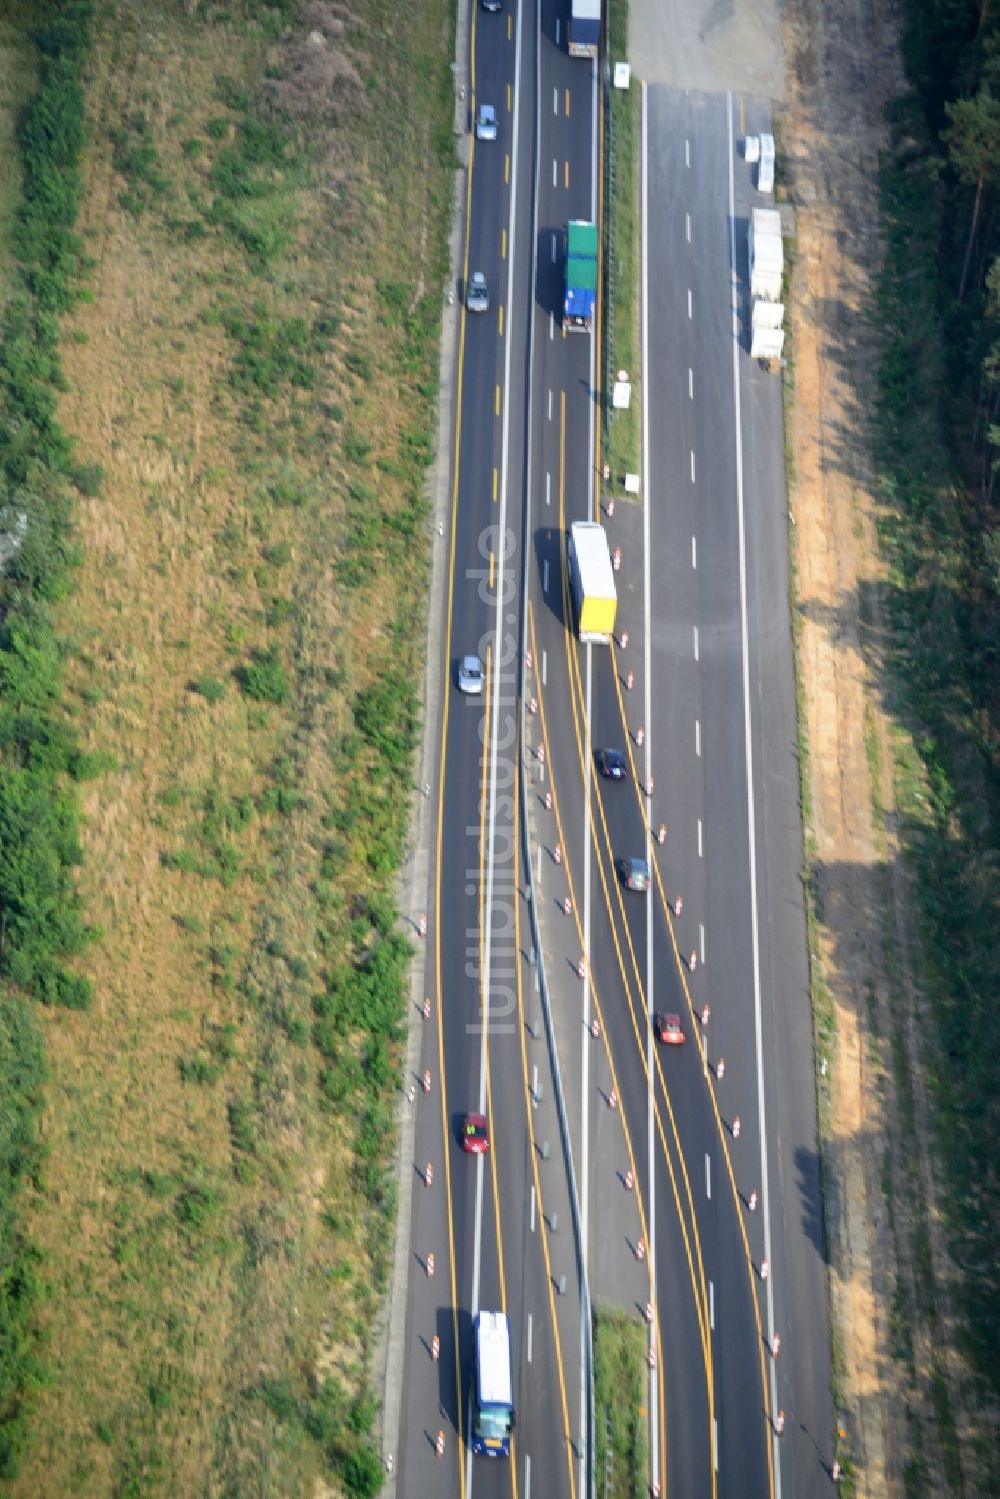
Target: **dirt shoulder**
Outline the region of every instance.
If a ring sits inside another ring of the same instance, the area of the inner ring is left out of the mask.
[[[808,750],[807,860],[814,902],[813,964],[818,986],[818,1050],[832,1047],[821,1100],[836,1395],[859,1496],[922,1492],[978,1491],[964,1379],[947,1299],[949,1273],[935,1200],[924,1081],[916,1043],[920,1015],[919,960],[893,813],[894,739],[901,731],[886,712],[880,595],[883,576],[877,541],[870,416],[875,406],[878,349],[873,301],[879,264],[878,178],[885,102],[903,89],[896,8],[882,0],[795,0],[786,15],[788,102],[779,119],[799,238],[792,292],[794,372],[788,436],[795,477],[790,487],[798,597],[800,701]]]

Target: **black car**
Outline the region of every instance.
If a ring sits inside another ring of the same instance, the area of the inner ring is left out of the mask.
[[[621,781],[627,779],[627,761],[623,752],[615,749],[602,749],[597,752],[596,761],[599,772],[604,778]]]

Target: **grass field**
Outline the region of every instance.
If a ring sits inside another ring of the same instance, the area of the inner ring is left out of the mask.
[[[389,0],[293,5],[100,2],[87,97],[86,197],[79,227],[89,262],[85,299],[64,325],[62,420],[91,476],[77,507],[82,560],[74,593],[62,606],[69,716],[84,745],[114,767],[86,787],[82,899],[100,935],[81,961],[96,993],[91,1012],[45,1011],[50,1080],[43,1121],[48,1157],[27,1221],[43,1257],[42,1345],[47,1371],[15,1494],[376,1492],[370,1358],[393,1221],[392,1132],[406,946],[396,935],[393,884],[405,841],[426,589],[426,469],[433,456],[438,326],[452,180],[451,3],[423,0],[420,27],[402,28]],[[0,128],[7,136],[20,87],[17,23],[5,22]],[[0,234],[7,238],[16,186],[0,172]]]
[[[610,465],[615,490],[620,495],[625,473],[640,473],[640,449],[642,389],[639,356],[639,312],[641,220],[639,161],[641,96],[639,84],[634,82],[629,90],[609,89],[605,125],[605,191],[604,378],[606,382],[604,416],[604,461]],[[609,6],[608,49],[610,63],[628,58],[628,8],[626,0],[612,0]],[[618,369],[628,371],[632,387],[630,408],[614,411],[610,405],[613,382]]]
[[[13,290],[12,272],[13,268],[12,239],[16,212],[20,199],[20,175],[16,168],[18,160],[16,129],[19,115],[34,86],[35,74],[34,50],[26,33],[32,9],[27,1],[8,0],[0,12],[0,162],[9,164],[7,169],[0,168],[0,305],[5,304]]]
[[[647,1331],[644,1325],[626,1312],[610,1307],[596,1310],[594,1318],[595,1454],[596,1490],[605,1499],[634,1499],[648,1490],[648,1432],[646,1356]]]

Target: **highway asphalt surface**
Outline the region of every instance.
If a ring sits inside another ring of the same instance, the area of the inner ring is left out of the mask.
[[[598,339],[561,333],[562,231],[567,219],[598,217],[597,70],[565,54],[563,4],[541,0],[538,30],[534,5],[509,3],[502,16],[474,14],[469,124],[481,100],[497,105],[500,139],[474,146],[468,207],[468,265],[489,277],[491,310],[461,317],[449,579],[433,892],[428,909],[427,992],[433,1002],[419,1063],[432,1073],[428,1095],[415,1080],[416,1140],[404,1389],[395,1489],[412,1496],[585,1493],[577,1443],[587,1424],[566,1185],[552,1161],[539,1176],[539,1124],[555,1144],[553,1110],[529,1097],[544,1051],[524,1022],[538,1010],[529,966],[525,859],[535,874],[545,950],[595,1297],[649,1308],[651,1471],[666,1494],[803,1495],[827,1491],[832,1418],[801,869],[801,833],[787,577],[780,382],[752,367],[746,348],[747,169],[736,154],[747,122],[761,129],[766,116],[750,103],[658,87],[648,90],[647,459],[642,505],[619,502],[608,535],[623,547],[618,646],[577,646],[565,584],[565,535],[572,520],[597,515],[594,384]],[[466,1455],[471,1318],[478,1307],[506,1308],[512,1321],[519,1425],[511,1464]],[[527,784],[518,789],[520,714],[517,692],[522,586],[527,592],[529,691],[541,704],[528,726]],[[493,1148],[484,1161],[462,1156],[457,1129],[467,1108],[489,1114]],[[602,744],[628,748],[634,773],[626,786],[594,782],[592,752]],[[477,649],[489,665],[484,699],[461,698],[454,686],[458,657]],[[645,853],[657,873],[648,896],[622,891],[613,861]],[[685,1046],[659,1047],[649,1023],[654,1010],[680,1014]],[[535,846],[518,849],[517,790],[528,796]],[[478,1022],[483,988],[490,994],[487,1038]],[[563,1234],[546,1229],[557,1201]]]
[[[570,1444],[580,1436],[580,1333],[565,1185],[542,1151],[558,1152],[551,1106],[536,1108],[528,1090],[551,1098],[543,1048],[527,1030],[538,1004],[521,952],[527,941],[517,814],[519,606],[528,371],[537,35],[532,8],[508,4],[500,15],[471,12],[468,111],[471,157],[466,260],[457,294],[462,299],[472,270],[486,272],[491,310],[459,318],[453,502],[446,544],[451,552],[441,671],[448,684],[442,703],[432,895],[428,904],[426,991],[431,1001],[414,1089],[416,1118],[411,1248],[401,1423],[394,1475],[395,1492],[407,1495],[575,1495],[582,1467]],[[478,1309],[506,1310],[511,1322],[517,1419],[512,1461],[472,1457],[468,1441],[473,1316]],[[465,1156],[458,1141],[462,1117],[470,1109],[488,1115],[492,1146],[485,1158]],[[458,658],[477,651],[487,665],[483,697],[464,697],[456,687]],[[473,120],[481,102],[494,103],[500,120],[497,141],[471,143]],[[570,1355],[565,1361],[554,1331],[559,1324]],[[435,1450],[439,1431],[444,1436],[444,1457]]]

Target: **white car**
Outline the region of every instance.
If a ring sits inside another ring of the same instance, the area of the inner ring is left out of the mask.
[[[479,695],[483,694],[484,676],[484,668],[481,659],[476,655],[467,655],[461,658],[458,671],[458,687],[464,693],[470,695]]]
[[[498,128],[496,110],[492,105],[483,103],[479,108],[476,120],[475,132],[477,141],[496,141],[498,133]]]
[[[472,272],[468,284],[466,301],[468,310],[472,312],[487,312],[489,308],[489,300],[488,283],[483,272],[477,270]]]

